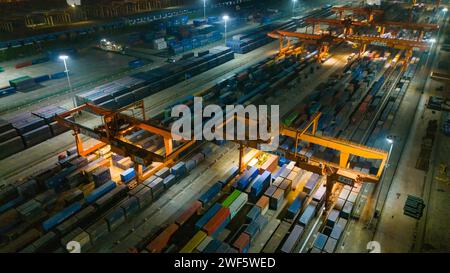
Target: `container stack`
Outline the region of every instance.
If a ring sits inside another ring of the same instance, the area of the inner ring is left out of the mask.
[[[28,76],[23,76],[9,81],[11,87],[13,87],[17,90],[21,91],[25,91],[33,88],[36,87],[36,83],[34,79]]]
[[[423,209],[425,208],[425,204],[423,200],[420,198],[410,195],[408,195],[403,210],[405,215],[412,217],[416,219],[420,219],[423,214]]]
[[[87,102],[90,102],[100,106],[112,109],[117,109],[123,107],[160,91],[171,86],[201,73],[233,59],[234,55],[229,48],[219,46],[209,50],[209,53],[203,56],[181,60],[176,63],[168,64],[162,66],[148,71],[136,73],[130,76],[125,77],[97,87],[89,91],[76,95],[76,99],[77,105],[81,105]]]
[[[153,40],[152,44],[152,48],[156,50],[163,50],[167,48],[168,47],[167,42],[163,39],[165,38],[161,38]]]
[[[25,146],[23,142],[21,137],[13,126],[11,122],[6,121],[0,119],[0,159],[2,159],[21,151],[25,149]]]

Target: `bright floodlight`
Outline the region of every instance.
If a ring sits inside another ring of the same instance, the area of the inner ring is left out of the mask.
[[[67,60],[68,58],[68,56],[66,55],[63,55],[59,56],[59,59],[63,60]]]
[[[427,41],[430,43],[435,43],[436,41],[436,39],[434,38],[432,38]]]
[[[388,136],[386,139],[386,141],[390,144],[391,144],[395,141],[391,138],[393,137]]]
[[[228,21],[229,20],[229,16],[228,15],[224,15],[223,18],[224,21]]]
[[[442,10],[444,13],[448,11],[448,8],[443,8],[443,10]]]

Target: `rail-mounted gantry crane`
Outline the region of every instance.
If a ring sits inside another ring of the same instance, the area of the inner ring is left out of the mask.
[[[330,25],[339,27],[344,29],[343,33],[345,36],[354,34],[354,29],[358,27],[375,27],[379,29],[379,34],[382,35],[385,33],[386,28],[398,28],[403,29],[416,30],[420,32],[417,38],[418,42],[419,41],[423,40],[424,34],[428,32],[434,31],[439,29],[439,25],[435,24],[423,24],[404,22],[386,21],[378,22],[374,21],[370,23],[350,19],[352,18],[341,19],[310,18],[306,18],[305,22],[312,26],[312,35],[316,32],[317,28],[322,24]]]
[[[270,37],[279,39],[280,43],[280,54],[283,54],[286,50],[286,46],[284,41],[288,38],[295,38],[300,42],[312,44],[316,44],[318,47],[318,60],[320,61],[326,58],[331,45],[347,41],[360,45],[360,54],[366,51],[366,46],[371,44],[376,45],[381,45],[403,50],[405,51],[405,64],[408,62],[412,55],[414,49],[425,50],[429,48],[429,43],[422,41],[381,37],[377,36],[363,36],[357,35],[337,36],[327,33],[319,34],[312,34],[278,30],[268,33]],[[291,46],[289,42],[287,46]]]
[[[89,103],[84,104],[71,110],[56,116],[56,120],[61,124],[73,130],[77,150],[79,155],[84,156],[106,145],[110,145],[112,151],[123,156],[130,157],[133,162],[136,173],[136,180],[139,182],[145,180],[163,167],[172,165],[180,154],[188,148],[195,144],[195,141],[184,141],[175,148],[171,130],[167,129],[154,120],[146,120],[143,101],[139,101],[119,110],[115,111],[111,110]],[[153,134],[159,135],[163,138],[165,150],[164,154],[158,154],[128,141],[124,136],[128,132],[136,128],[141,129]],[[66,118],[81,111],[88,111],[101,117],[103,124],[91,128]],[[100,142],[89,149],[84,149],[81,135],[85,135]],[[141,110],[143,120],[123,113],[131,109]],[[144,173],[143,166],[150,166],[155,162],[157,163],[154,167]]]
[[[354,14],[366,15],[366,20],[370,23],[374,21],[375,17],[375,16],[379,16],[384,14],[384,12],[382,9],[378,9],[371,6],[365,7],[346,7],[342,6],[344,7],[334,7],[333,6],[332,11],[338,14],[339,14],[339,19],[342,20],[344,19],[345,12],[350,12]]]
[[[110,110],[88,103],[56,116],[56,120],[61,124],[73,130],[79,155],[85,156],[106,145],[110,145],[111,151],[124,156],[130,157],[134,164],[137,183],[141,182],[155,173],[163,167],[175,164],[182,152],[196,144],[196,139],[188,139],[179,141],[174,149],[172,130],[159,124],[156,120],[145,120],[144,103],[140,101],[117,111]],[[283,126],[279,128],[280,135],[295,139],[295,152],[288,151],[276,146],[271,152],[277,154],[282,154],[287,158],[296,162],[296,165],[304,169],[327,177],[326,203],[328,208],[330,199],[335,183],[342,183],[350,185],[363,182],[374,183],[378,182],[386,163],[387,152],[344,140],[318,135],[316,133],[320,113],[315,113],[301,129],[295,129]],[[153,152],[127,140],[123,135],[136,128],[141,129],[160,136],[164,139],[165,153],[159,154]],[[298,143],[303,141],[339,151],[339,163],[329,162],[318,158],[308,157],[298,153]],[[351,169],[349,161],[351,156],[355,156],[375,160],[380,160],[380,166],[376,174],[370,174]],[[80,111],[89,111],[101,117],[103,124],[91,128],[66,118]],[[270,140],[263,140],[258,137],[254,140],[231,140],[239,144],[239,169],[241,173],[246,168],[243,160],[245,147],[260,149],[260,144],[268,144]],[[96,139],[101,142],[92,148],[84,149],[80,134]],[[236,119],[242,119],[247,125],[251,122],[257,122],[235,115],[226,117],[223,124],[233,122],[233,127]],[[131,109],[141,109],[144,120],[123,113]],[[144,172],[142,166],[154,166]]]

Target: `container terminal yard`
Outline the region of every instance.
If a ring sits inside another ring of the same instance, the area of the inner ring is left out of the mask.
[[[450,189],[448,167],[450,160],[450,33],[447,1],[372,1],[244,0],[168,1],[134,0],[130,1],[83,1],[69,5],[64,2],[51,11],[31,1],[0,1],[0,211],[0,253],[305,253],[448,253],[450,249],[449,223]],[[186,122],[195,128],[176,133],[173,128],[185,118],[174,114],[180,106],[193,114]],[[260,109],[267,105],[271,116],[278,111],[277,121],[252,116],[251,109]],[[203,110],[223,111],[233,105],[242,107],[244,114],[206,115]],[[197,123],[201,135],[213,123],[215,139],[197,138]],[[238,130],[244,128],[244,140],[227,131],[230,127]],[[269,124],[271,135],[265,139],[260,131]],[[251,138],[251,126],[260,128]]]

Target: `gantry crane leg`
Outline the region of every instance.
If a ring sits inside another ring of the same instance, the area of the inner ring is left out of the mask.
[[[359,56],[360,57],[363,55],[366,50],[367,45],[364,43],[362,43],[360,47]]]
[[[83,142],[79,133],[75,131],[74,132],[75,142],[76,144],[77,152],[79,156],[86,156],[95,151],[105,146],[106,146],[106,144],[102,142],[100,142],[93,146],[85,150],[83,144]]]
[[[332,176],[328,175],[326,177],[326,185],[325,204],[325,212],[326,212],[330,209],[331,209],[332,202],[331,198],[333,189],[335,183]]]
[[[243,160],[245,146],[241,143],[239,145],[239,173],[242,173],[245,169],[244,163]]]

